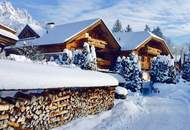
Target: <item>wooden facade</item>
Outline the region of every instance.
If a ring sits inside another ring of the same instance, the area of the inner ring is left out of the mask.
[[[1,31],[0,36],[0,46],[8,46],[16,44],[16,42],[18,39],[18,37],[16,35],[16,31],[4,25],[0,24],[0,33]]]

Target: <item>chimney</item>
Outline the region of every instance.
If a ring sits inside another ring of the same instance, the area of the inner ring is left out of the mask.
[[[48,35],[49,30],[53,28],[54,28],[55,24],[54,22],[50,22],[46,24],[46,32]]]

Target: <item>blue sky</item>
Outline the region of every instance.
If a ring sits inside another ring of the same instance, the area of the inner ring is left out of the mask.
[[[170,37],[173,42],[180,44],[190,40],[190,0],[10,0],[16,7],[23,8],[27,9],[32,16],[39,21],[44,22],[48,22],[52,21],[58,24],[92,18],[102,18],[110,28],[113,25],[116,19],[120,19],[122,23],[124,28],[129,24],[131,25],[134,31],[139,31],[144,29],[145,23],[152,27],[160,26],[166,36]]]

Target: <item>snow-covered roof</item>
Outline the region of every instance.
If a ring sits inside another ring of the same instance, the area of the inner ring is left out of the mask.
[[[152,37],[159,39],[163,41],[164,41],[163,39],[155,35],[150,32],[144,31],[140,31],[138,32],[120,32],[114,33],[114,35],[116,38],[121,47],[122,50],[133,50],[137,48],[142,44],[148,39]]]
[[[86,20],[77,22],[69,23],[61,25],[54,26],[53,28],[48,29],[48,33],[45,33],[44,35],[39,38],[32,41],[32,44],[35,45],[40,45],[57,44],[63,43],[65,42],[74,36],[78,34],[82,31],[94,24],[99,20],[101,19],[89,19],[91,20]]]
[[[0,28],[4,28],[6,30],[15,34],[16,34],[16,31],[13,29],[5,25],[0,23]]]
[[[118,80],[116,79],[112,76],[108,74],[103,73],[94,71],[88,71],[82,70],[78,68],[69,68],[58,66],[40,64],[34,63],[22,62],[6,60],[0,60],[0,67],[1,65],[0,74],[0,89],[4,89],[8,90],[13,89],[28,89],[53,88],[74,87],[97,87],[110,86],[114,86],[118,85]]]
[[[14,34],[10,32],[0,28],[0,35],[4,36],[8,38],[10,38],[17,41],[18,39],[18,37]]]

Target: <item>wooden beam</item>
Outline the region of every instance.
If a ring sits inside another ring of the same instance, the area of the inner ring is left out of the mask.
[[[159,51],[159,49],[148,46],[147,45],[147,49],[146,49],[148,54],[156,55],[160,55],[161,51],[160,49]]]
[[[0,127],[0,129],[4,129],[7,128],[7,124],[1,124]]]
[[[50,110],[56,110],[54,109],[65,107],[69,105],[66,103],[62,104],[59,104],[54,106],[50,106],[49,109]]]
[[[105,45],[95,42],[89,42],[88,41],[89,45],[93,45],[98,48],[104,49],[105,47]]]
[[[105,41],[100,39],[97,39],[93,38],[88,34],[90,33],[85,33],[83,34],[77,38],[72,42],[74,44],[68,43],[67,48],[77,48],[77,44],[76,46],[77,41],[82,40],[87,42],[92,45],[93,45],[98,48],[105,48],[105,45],[109,44]]]
[[[58,102],[63,100],[71,98],[70,97],[70,95],[68,95],[57,99],[51,102],[55,103],[53,102]]]
[[[111,64],[112,63],[108,60],[105,60],[101,58],[97,58],[97,61],[99,65],[104,65],[102,66],[106,65],[106,66]]]
[[[14,122],[10,122],[12,121],[8,122],[8,125],[13,127],[16,128],[20,127],[20,126],[18,123]]]
[[[6,104],[4,105],[0,105],[0,111],[5,111],[9,110],[10,106]]]
[[[0,120],[4,120],[9,118],[9,115],[7,114],[3,115],[0,115]]]
[[[93,42],[99,43],[105,45],[109,44],[105,41],[98,39],[93,38],[89,38],[88,41]]]
[[[50,118],[54,117],[65,114],[69,112],[68,110],[62,110],[64,111],[59,111],[50,113]]]

